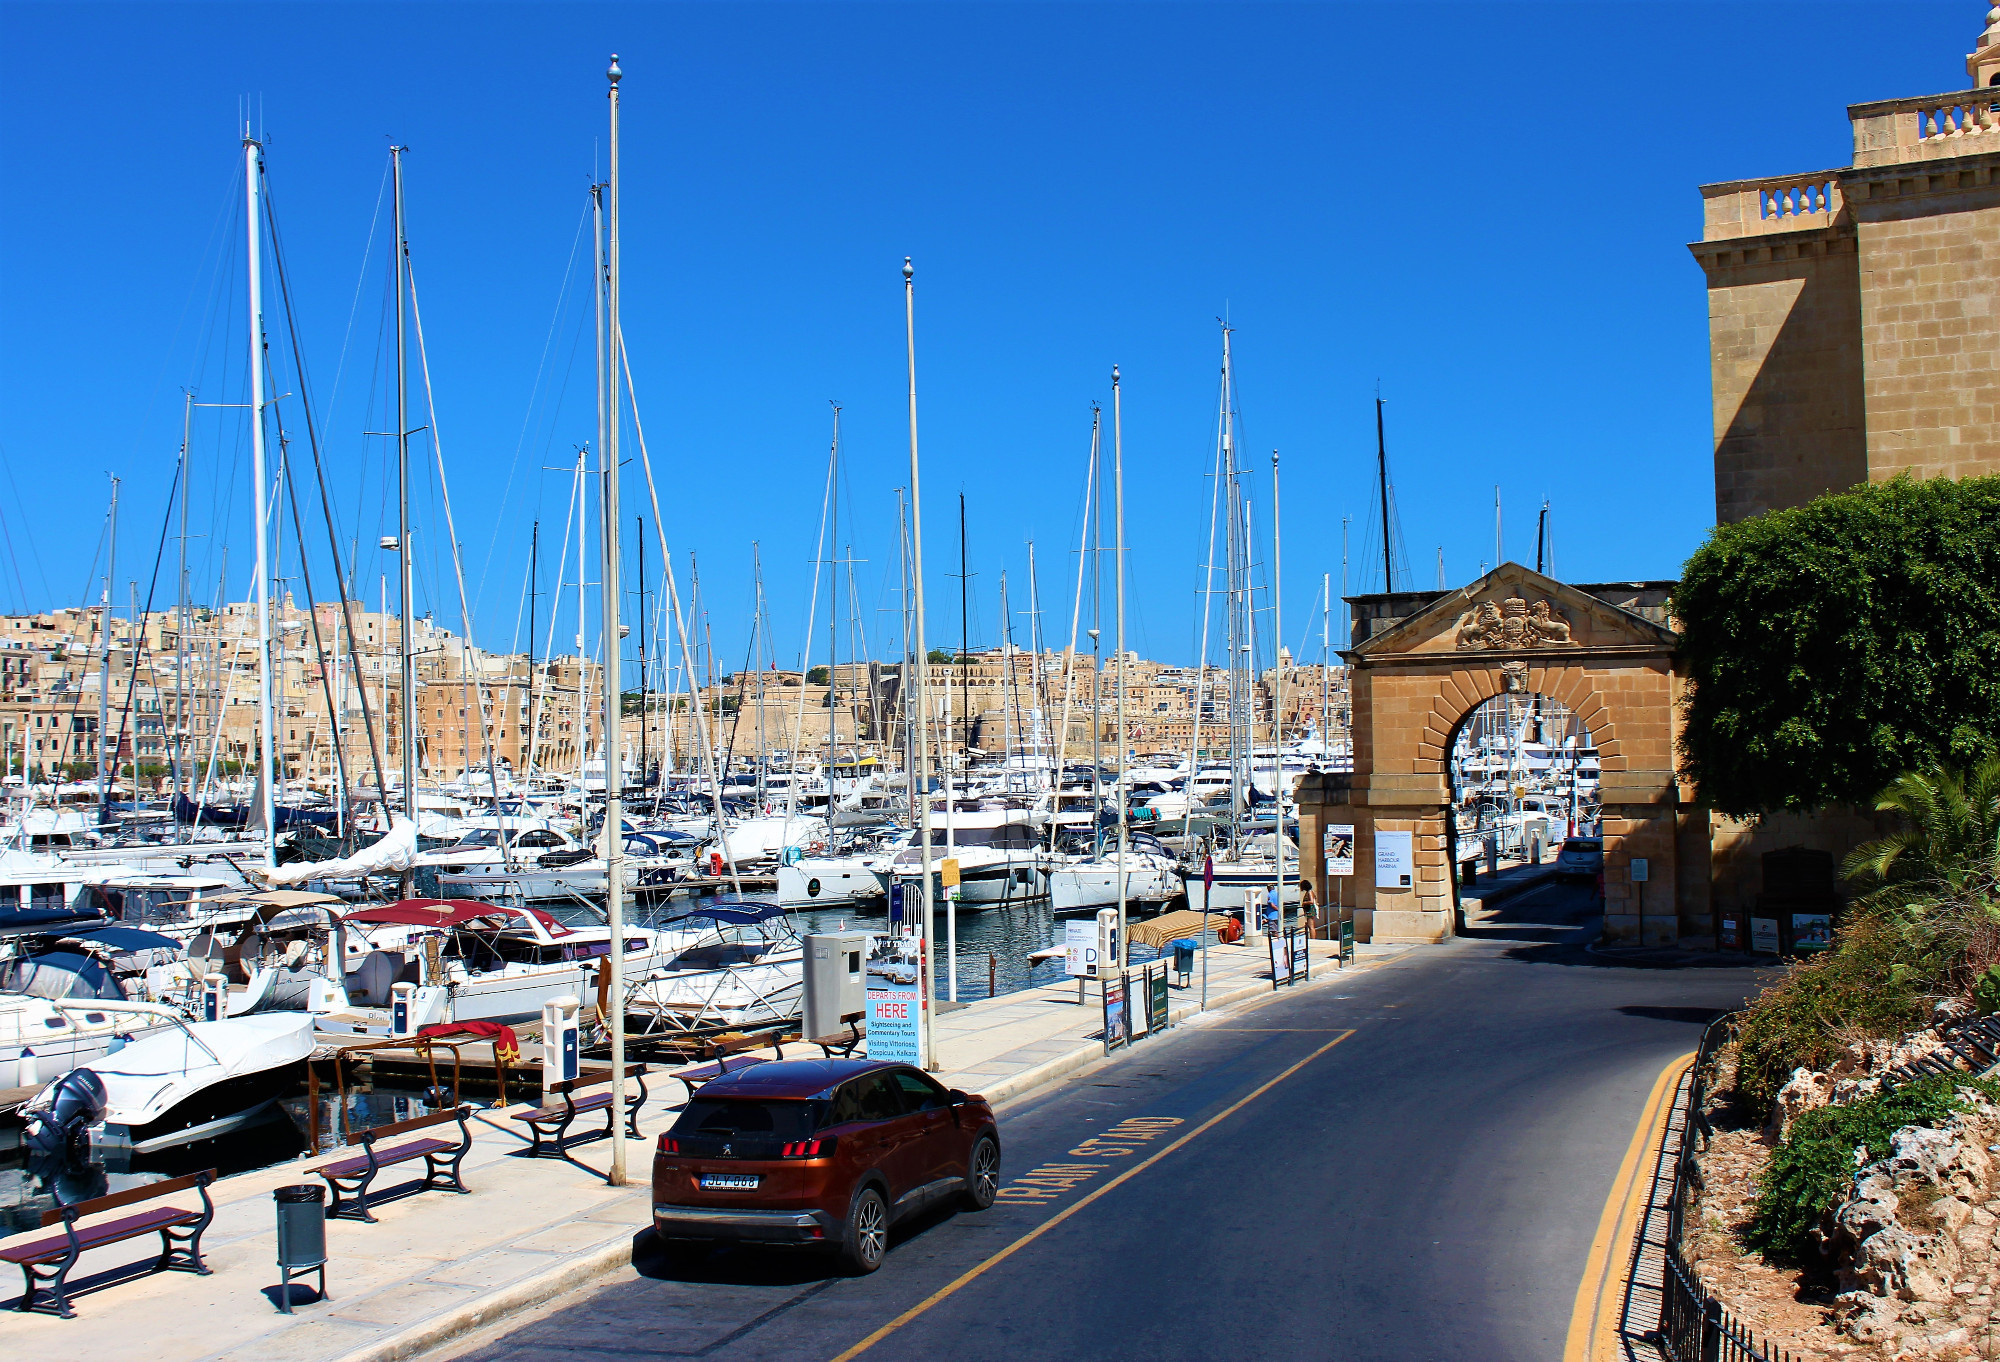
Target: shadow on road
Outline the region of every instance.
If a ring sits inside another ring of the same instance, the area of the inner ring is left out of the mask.
[[[825,1286],[848,1275],[830,1248],[806,1248],[709,1242],[662,1240],[650,1227],[637,1232],[632,1241],[632,1264],[637,1275],[654,1280],[757,1287]],[[891,1231],[890,1254],[939,1225],[952,1219],[956,1211],[947,1206],[920,1213],[896,1224]]]

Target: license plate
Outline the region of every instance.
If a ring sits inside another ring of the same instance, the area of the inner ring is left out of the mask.
[[[755,1190],[759,1185],[760,1179],[759,1175],[736,1174],[706,1174],[699,1177],[699,1185],[704,1189],[729,1190]]]

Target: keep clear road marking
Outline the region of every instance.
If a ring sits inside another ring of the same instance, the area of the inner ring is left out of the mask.
[[[1607,1315],[1607,1298],[1618,1279],[1618,1266],[1629,1261],[1629,1252],[1613,1252],[1628,1245],[1641,1217],[1643,1196],[1651,1184],[1650,1176],[1642,1176],[1641,1155],[1657,1146],[1658,1131],[1665,1121],[1668,1100],[1677,1087],[1680,1075],[1695,1057],[1692,1052],[1671,1061],[1656,1079],[1625,1155],[1597,1226],[1574,1303],[1562,1362],[1597,1362],[1615,1357],[1615,1308]]]
[[[849,1362],[906,1324],[914,1320],[1050,1230],[1080,1212],[1090,1204],[1202,1135],[1354,1034],[1352,1029],[1344,1031],[1226,1108],[1070,1205],[831,1359],[831,1362]],[[1089,1151],[1109,1156],[1113,1147],[1100,1142],[1132,1122],[1123,1122],[1072,1152],[1073,1156]],[[1094,1176],[1099,1165],[1082,1165],[1091,1170],[1085,1176]]]

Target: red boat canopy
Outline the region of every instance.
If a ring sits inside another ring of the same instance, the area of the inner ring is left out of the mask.
[[[528,918],[552,938],[570,935],[572,930],[544,912],[532,908],[467,900],[411,899],[346,914],[344,921],[369,924],[395,924],[439,928],[452,927],[479,920],[512,917]]]

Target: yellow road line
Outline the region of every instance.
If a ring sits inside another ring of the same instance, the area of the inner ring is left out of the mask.
[[[1642,1165],[1642,1155],[1656,1148],[1658,1132],[1666,1120],[1670,1100],[1680,1076],[1695,1057],[1691,1052],[1670,1062],[1657,1078],[1622,1161],[1595,1232],[1573,1306],[1562,1362],[1598,1362],[1615,1357],[1616,1301],[1607,1301],[1615,1286],[1622,1284],[1622,1270],[1629,1258],[1629,1245],[1641,1219],[1643,1198],[1651,1184],[1650,1171]]]
[[[1007,1258],[1103,1196],[1200,1136],[1354,1034],[1350,1029],[1335,1037],[1228,1107],[1022,1236],[834,1357],[830,1362],[848,1362],[947,1298]]]

